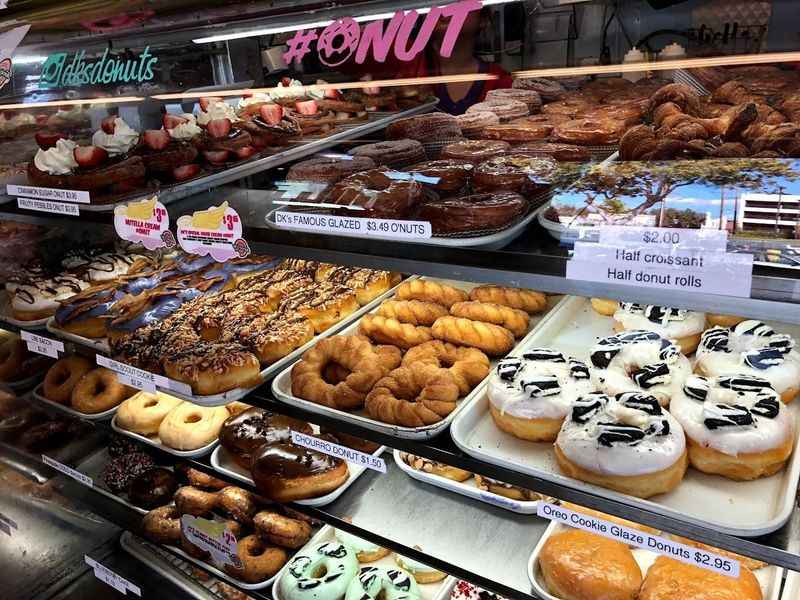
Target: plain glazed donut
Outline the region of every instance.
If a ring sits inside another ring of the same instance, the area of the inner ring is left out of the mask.
[[[179,543],[181,538],[181,531],[180,514],[174,505],[169,505],[157,508],[150,511],[144,516],[142,523],[142,533],[148,539],[156,543],[172,545]]]
[[[332,541],[320,543],[297,554],[289,563],[284,576],[280,578],[280,593],[287,600],[321,600],[329,598],[343,599],[348,587],[358,572],[358,562],[355,552],[347,546],[339,542]],[[308,590],[313,590],[313,596],[309,595]]]
[[[123,429],[147,436],[157,435],[161,423],[169,412],[184,401],[161,392],[153,393],[141,391],[123,402],[118,409],[115,419],[116,425]]]
[[[266,544],[255,534],[251,534],[240,539],[237,544],[237,555],[241,562],[241,567],[237,568],[231,565],[225,565],[225,571],[236,578],[249,583],[257,583],[272,577],[281,569],[288,559],[288,555],[284,549]]]
[[[81,378],[73,389],[71,397],[71,406],[77,411],[89,414],[94,414],[106,411],[117,406],[133,393],[132,389],[118,382],[116,373],[104,368],[99,368],[90,371]]]
[[[418,362],[427,363],[437,367],[447,368],[458,386],[461,397],[465,396],[489,374],[489,359],[485,354],[476,348],[462,347],[438,340],[433,340],[409,349],[403,358],[402,366],[409,366]]]
[[[160,424],[158,431],[159,438],[164,445],[177,450],[193,450],[204,447],[216,440],[222,425],[229,416],[227,409],[223,406],[213,407],[203,407],[187,402],[180,404],[167,414]]]
[[[23,370],[23,362],[27,353],[26,343],[16,335],[10,335],[4,338],[0,338],[0,381],[14,381]]]
[[[91,363],[86,358],[76,355],[59,359],[48,371],[45,377],[43,387],[44,397],[51,401],[66,405],[70,402],[73,389],[79,380],[92,369]]]
[[[735,578],[722,574],[709,571],[708,569],[678,561],[661,555],[648,570],[643,583],[636,597],[639,600],[667,600],[678,598],[702,600],[706,599],[721,600],[763,600],[763,595],[758,580],[752,572],[743,566],[740,570],[739,577]]]

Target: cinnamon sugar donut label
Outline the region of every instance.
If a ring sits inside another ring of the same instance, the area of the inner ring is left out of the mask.
[[[124,240],[134,243],[139,243],[149,250],[155,250],[161,248],[173,248],[176,244],[174,237],[169,230],[169,215],[164,205],[158,199],[156,195],[143,200],[116,207],[114,211],[114,224],[117,234]]]
[[[368,454],[316,437],[300,433],[296,431],[291,431],[292,444],[300,446],[344,460],[358,466],[362,466],[382,473],[386,473],[386,464],[384,460],[372,454]]]
[[[210,520],[190,515],[182,515],[181,520],[181,529],[183,534],[189,542],[210,554],[212,562],[219,566],[230,565],[236,568],[241,568],[242,564],[237,554],[237,541],[235,535],[226,527],[225,523]]]
[[[83,203],[87,204],[91,203],[89,191],[59,189],[25,185],[7,184],[7,195],[12,196],[64,202]]]
[[[236,258],[244,258],[250,254],[250,247],[242,237],[242,222],[236,210],[229,206],[227,201],[218,206],[212,206],[205,210],[195,212],[191,215],[180,216],[177,221],[177,235],[179,244],[184,251],[201,256],[209,255],[218,262],[223,262]]]
[[[21,331],[20,336],[26,343],[28,351],[57,359],[59,351],[64,353],[64,345],[62,342],[50,339],[33,333],[28,331]]]

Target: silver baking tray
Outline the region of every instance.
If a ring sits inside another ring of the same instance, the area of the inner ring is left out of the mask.
[[[132,438],[137,441],[160,449],[167,453],[183,458],[194,458],[204,456],[208,454],[217,446],[219,442],[218,438],[203,447],[192,450],[176,450],[162,443],[158,437],[149,437],[122,428],[117,425],[115,414],[111,424],[112,429],[121,435]]]
[[[117,412],[119,405],[105,411],[98,413],[91,414],[78,411],[70,406],[61,404],[47,399],[43,394],[43,384],[41,384],[33,390],[32,397],[37,402],[44,406],[51,408],[64,413],[72,417],[92,421],[100,421],[110,419]]]
[[[363,410],[352,413],[324,406],[305,400],[293,395],[291,389],[291,364],[273,379],[272,388],[274,396],[281,401],[317,413],[333,417],[389,435],[404,439],[422,440],[434,437],[444,432],[462,410],[483,394],[483,389],[488,381],[488,376],[472,390],[469,394],[459,401],[455,410],[442,420],[432,425],[417,427],[408,427],[383,423],[367,417]],[[527,339],[536,331],[539,323],[545,320],[557,301],[554,297],[549,297],[547,308],[541,314],[530,316],[529,332],[516,344],[515,348],[525,344]],[[480,284],[432,278],[425,278],[469,291]],[[357,320],[339,332],[343,335],[356,334],[360,323]],[[370,312],[374,312],[378,308],[377,303]],[[496,360],[492,360],[492,366],[496,365]]]

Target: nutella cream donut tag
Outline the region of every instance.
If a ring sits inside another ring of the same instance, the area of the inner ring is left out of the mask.
[[[206,210],[196,211],[191,215],[181,216],[177,221],[177,231],[179,246],[186,252],[202,256],[209,255],[218,262],[223,262],[236,258],[244,258],[250,254],[249,246],[242,236],[242,224],[239,215],[226,201],[219,206],[212,206]]]
[[[114,213],[114,223],[117,234],[124,240],[134,243],[142,244],[147,250],[155,250],[161,248],[173,248],[176,244],[175,239],[169,228],[169,215],[163,204],[159,202],[156,195],[149,198],[116,207]]]

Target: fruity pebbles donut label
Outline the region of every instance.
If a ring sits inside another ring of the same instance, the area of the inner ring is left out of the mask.
[[[142,244],[146,249],[151,250],[162,248],[173,248],[176,244],[175,238],[169,228],[169,215],[163,204],[158,201],[157,196],[116,207],[114,213],[114,223],[117,234],[124,240]]]
[[[177,219],[177,227],[178,241],[182,249],[186,252],[202,256],[209,255],[218,262],[223,262],[237,257],[244,258],[250,254],[250,249],[247,243],[242,237],[242,224],[238,213],[225,202],[218,206],[212,206],[206,210],[194,212],[191,216],[185,215]]]

